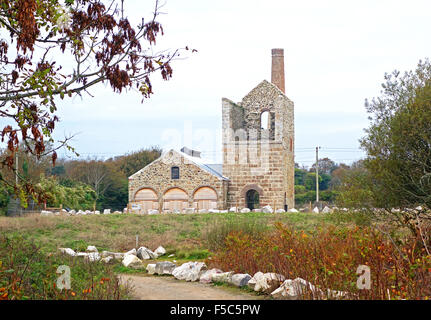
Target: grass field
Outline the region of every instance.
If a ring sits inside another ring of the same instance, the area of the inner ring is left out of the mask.
[[[272,227],[274,223],[278,221],[291,224],[299,230],[312,231],[319,225],[331,223],[332,219],[328,215],[309,213],[291,213],[277,214],[251,213],[243,214],[230,213],[226,214],[179,214],[157,215],[137,215],[131,214],[111,215],[63,216],[45,217],[39,216],[15,217],[0,217],[0,233],[9,236],[22,236],[41,246],[42,250],[48,252],[55,252],[58,247],[69,247],[75,250],[85,250],[88,245],[94,245],[100,250],[107,250],[125,252],[136,246],[136,235],[138,235],[139,245],[154,249],[160,245],[166,248],[169,254],[174,252],[178,258],[205,258],[205,252],[208,247],[208,241],[215,229],[228,226],[232,228],[238,226],[261,230]]]

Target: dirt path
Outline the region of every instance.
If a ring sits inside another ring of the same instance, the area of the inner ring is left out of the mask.
[[[143,276],[122,274],[120,278],[123,283],[129,281],[132,286],[132,298],[139,300],[250,300],[261,299],[261,297],[241,292],[235,288],[231,288],[215,287],[197,282],[188,282],[176,280],[175,278],[171,277]]]

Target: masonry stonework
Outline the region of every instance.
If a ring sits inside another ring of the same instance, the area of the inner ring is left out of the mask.
[[[181,154],[173,150],[167,153],[130,177],[129,178],[129,201],[131,204],[135,203],[135,195],[139,190],[147,188],[154,190],[157,195],[159,204],[158,211],[163,212],[163,195],[169,190],[173,188],[179,188],[186,192],[188,199],[188,207],[192,208],[194,192],[201,187],[209,187],[215,190],[217,195],[217,206],[224,209],[227,195],[227,181],[219,178],[205,171],[191,161],[181,156]],[[171,169],[174,165],[179,168],[179,179],[171,179]]]
[[[276,208],[294,208],[294,103],[285,96],[284,55],[283,49],[272,49],[272,84],[264,80],[237,104],[226,98],[222,98],[223,126],[223,175],[229,178],[228,199],[228,206],[234,206],[247,207],[245,192],[253,188],[259,193],[259,206],[271,205]],[[269,128],[263,129],[262,115],[265,111],[269,113]]]
[[[277,208],[294,208],[294,117],[293,102],[288,99],[278,87],[264,80],[244,98],[241,103],[236,104],[226,98],[222,99],[223,113],[223,175],[229,178],[228,199],[228,206],[247,207],[245,194],[253,185],[258,186],[259,200],[259,206],[270,205]],[[261,129],[261,114],[267,110],[275,120],[267,130]],[[244,115],[242,122],[238,118],[239,112]]]
[[[294,208],[294,103],[285,95],[284,60],[284,49],[272,49],[272,83],[265,80],[258,85],[238,103],[222,98],[222,142],[223,160],[222,169],[217,170],[200,163],[199,152],[194,151],[186,156],[182,153],[171,150],[129,178],[129,204],[137,203],[139,191],[146,190],[141,193],[142,198],[149,197],[153,209],[157,206],[161,213],[165,210],[164,196],[174,187],[182,196],[182,205],[189,207],[196,206],[196,198],[206,202],[205,193],[218,209],[227,209],[231,207],[251,207],[250,194],[256,200],[258,195],[258,204],[259,208],[269,205],[275,209],[287,209]],[[172,179],[171,170],[173,166],[178,166],[180,174],[179,179]],[[203,187],[207,187],[200,197],[194,195]]]

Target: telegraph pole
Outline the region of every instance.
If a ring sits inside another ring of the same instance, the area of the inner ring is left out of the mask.
[[[318,149],[321,147],[317,146],[316,149],[316,164],[315,168],[316,172],[316,201],[318,204],[319,200],[319,183],[318,166]]]

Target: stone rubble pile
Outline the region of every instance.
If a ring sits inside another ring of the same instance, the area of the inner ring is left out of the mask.
[[[260,208],[256,208],[252,210],[248,208],[244,208],[232,207],[227,210],[210,209],[206,209],[186,208],[182,210],[175,209],[170,212],[166,212],[164,213],[179,214],[194,214],[198,213],[202,214],[213,213],[248,213],[252,212],[275,213],[293,213],[304,212],[308,209],[300,209],[300,211],[294,208],[289,209],[286,211],[280,208],[275,210],[269,205]],[[61,215],[66,216],[95,215],[124,214],[129,212],[135,214],[145,214],[142,210],[124,208],[122,212],[118,211],[111,212],[111,209],[105,209],[101,212],[97,210],[96,211],[84,210],[77,210],[79,211],[61,209],[61,211],[56,212],[44,210],[41,211],[40,216],[57,216]],[[324,213],[328,213],[332,212],[337,209],[336,207],[330,208],[326,206],[321,212]],[[156,209],[149,209],[146,214],[150,215],[160,214],[160,211]],[[319,209],[316,206],[312,211],[318,213]],[[340,210],[348,211],[344,208]]]
[[[159,261],[145,265],[143,260],[156,259],[166,254],[166,251],[161,245],[153,251],[143,246],[137,250],[134,248],[126,253],[105,251],[99,252],[95,246],[88,246],[85,252],[76,252],[70,248],[59,248],[58,250],[63,254],[75,257],[84,257],[85,261],[92,262],[99,261],[105,263],[111,263],[116,260],[121,262],[125,267],[141,270],[145,270],[152,275],[164,275],[173,276],[175,279],[193,282],[198,281],[203,284],[218,283],[224,283],[238,287],[247,287],[255,291],[270,295],[276,299],[282,299],[293,300],[300,299],[304,296],[315,299],[340,299],[347,298],[351,295],[346,292],[331,290],[324,291],[305,280],[301,278],[287,279],[282,274],[257,272],[252,276],[248,274],[236,273],[232,271],[224,272],[222,270],[215,268],[209,270],[204,262],[187,262],[177,266],[174,262],[168,261]],[[173,257],[172,254],[167,257]]]
[[[182,210],[175,209],[170,212],[166,212],[164,213],[181,214],[194,214],[198,213],[202,214],[211,213],[248,213],[252,212],[275,213],[288,213],[309,212],[310,208],[306,207],[298,209],[292,208],[286,211],[280,208],[274,209],[269,205],[259,208],[257,208],[252,210],[245,208],[232,207],[227,210],[209,209],[186,208]],[[124,208],[123,212],[119,211],[111,212],[111,209],[104,209],[103,212],[86,210],[77,210],[79,211],[62,209],[59,211],[52,211],[42,210],[40,214],[42,216],[69,216],[92,215],[121,214],[130,212],[136,214],[145,214],[141,210]],[[358,209],[339,208],[334,206],[324,206],[322,210],[317,206],[312,209],[312,213],[319,213],[328,214],[337,211],[347,212],[350,210],[354,212],[360,212],[366,208]],[[406,212],[407,213],[421,213],[425,209],[421,206],[414,208],[407,208],[403,209],[397,208],[393,208],[390,210],[394,213]],[[146,214],[151,215],[160,214],[159,210],[155,209],[150,209]],[[376,208],[372,208],[372,210],[377,213],[383,212],[383,209]]]
[[[100,261],[106,263],[110,263],[114,261],[114,260],[121,261],[124,266],[127,267],[137,269],[145,269],[145,265],[142,260],[155,259],[166,254],[166,250],[160,245],[154,252],[149,249],[145,247],[141,247],[137,250],[134,248],[127,252],[123,253],[117,252],[103,251],[100,254],[95,246],[88,246],[85,252],[76,252],[70,248],[59,248],[60,253],[68,255],[74,257],[84,257],[84,260],[91,262]],[[163,268],[160,270],[168,270],[167,264],[163,264],[160,268]]]
[[[68,210],[62,209],[59,211],[53,211],[41,210],[40,216],[45,216],[73,216],[88,215],[115,214],[120,214],[124,213],[120,211],[115,211],[111,213],[111,209],[107,209],[103,210],[103,213],[97,210],[94,211],[86,210],[85,211],[81,210],[75,211],[77,210]]]

